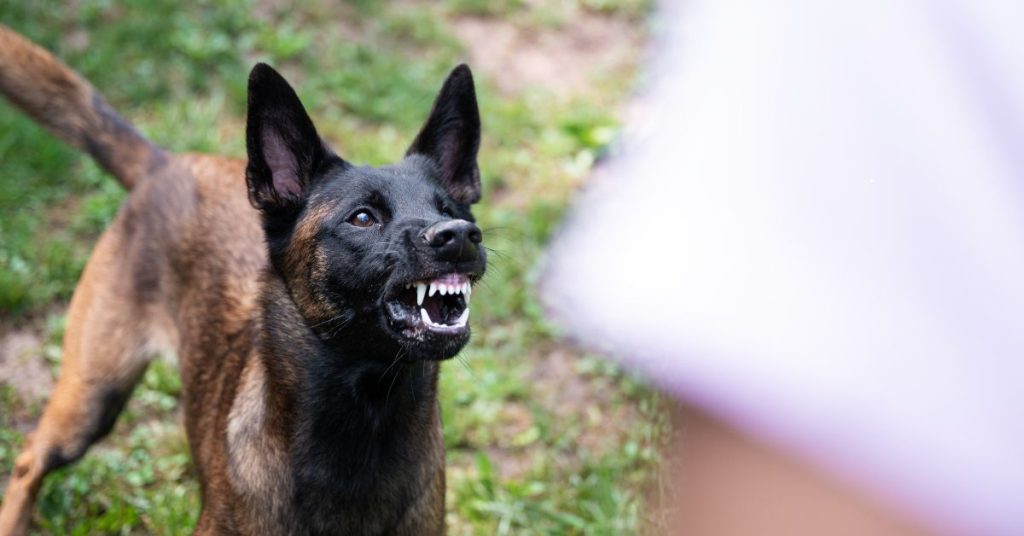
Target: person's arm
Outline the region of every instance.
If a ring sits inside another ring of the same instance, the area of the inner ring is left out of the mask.
[[[759,444],[717,419],[689,408],[676,410],[673,420],[676,432],[663,469],[669,486],[665,509],[667,534],[728,536],[733,535],[837,536],[850,535],[898,536],[928,533],[806,464],[771,448]]]

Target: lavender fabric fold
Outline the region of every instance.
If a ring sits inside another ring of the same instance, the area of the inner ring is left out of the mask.
[[[865,0],[845,3],[786,0],[769,3],[695,0],[661,7],[655,23],[662,30],[638,122],[631,124],[621,152],[590,183],[550,249],[541,286],[553,317],[582,343],[604,350],[675,395],[708,410],[757,437],[807,459],[940,531],[953,534],[1024,534],[1024,36],[1024,2]]]

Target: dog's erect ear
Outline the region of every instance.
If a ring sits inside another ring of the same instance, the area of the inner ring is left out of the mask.
[[[440,172],[439,180],[452,198],[459,202],[469,204],[477,202],[481,195],[480,175],[477,163],[481,127],[472,74],[468,66],[463,64],[455,68],[448,77],[434,103],[430,116],[406,154],[420,154],[428,157],[436,163]]]
[[[259,63],[252,69],[248,84],[248,113],[246,135],[248,158],[246,177],[250,202],[253,206],[266,212],[278,213],[291,211],[302,205],[314,173],[330,153],[318,135],[311,120],[293,89],[281,75],[268,65]]]

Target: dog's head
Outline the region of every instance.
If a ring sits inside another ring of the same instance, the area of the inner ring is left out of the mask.
[[[482,276],[487,262],[480,231],[469,208],[482,195],[476,158],[480,140],[480,122],[471,72],[464,64],[453,70],[443,85],[426,122],[400,162],[382,167],[357,166],[343,160],[321,139],[293,89],[275,70],[261,63],[250,74],[247,134],[248,164],[246,174],[250,203],[262,212],[271,261],[308,325],[324,340],[353,343],[368,357],[404,357],[414,359],[448,359],[468,342],[470,301],[473,284]]]

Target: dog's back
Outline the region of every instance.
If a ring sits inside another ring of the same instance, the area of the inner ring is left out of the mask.
[[[28,504],[45,473],[78,459],[91,443],[108,432],[145,366],[158,351],[170,351],[183,357],[184,403],[195,407],[186,412],[194,448],[204,444],[202,431],[221,429],[230,407],[234,381],[241,372],[242,356],[251,347],[232,339],[250,342],[252,310],[257,297],[257,280],[267,260],[258,216],[244,196],[244,161],[207,155],[174,155],[153,144],[115,113],[93,87],[52,55],[0,25],[0,93],[65,142],[86,152],[131,191],[110,227],[101,236],[77,286],[69,308],[61,378],[39,426],[17,460],[0,515],[0,534],[24,532],[29,516]],[[217,385],[218,400],[211,400],[209,385]],[[229,402],[226,408],[218,409],[217,402]]]
[[[49,53],[0,24],[0,93],[63,141],[89,154],[131,193],[101,240],[96,252],[112,250],[91,262],[89,270],[117,271],[116,278],[106,274],[103,278],[117,280],[125,298],[133,298],[136,308],[154,308],[178,321],[190,316],[190,310],[197,307],[234,317],[250,303],[259,271],[267,262],[258,215],[244,198],[244,160],[200,154],[172,154],[147,139],[115,112],[89,83]],[[233,312],[216,305],[226,300]],[[167,335],[167,343],[178,338]]]
[[[246,313],[254,301],[256,281],[267,260],[258,215],[246,200],[243,189],[245,161],[212,155],[170,153],[142,136],[129,122],[120,117],[91,85],[49,53],[0,24],[0,93],[63,141],[87,153],[129,190],[129,195],[99,244],[76,293],[94,295],[99,289],[88,288],[93,280],[115,281],[121,308],[127,299],[139,317],[165,316],[177,326],[188,327],[190,317],[224,317],[226,323]],[[181,333],[154,333],[163,327],[157,321],[146,329],[152,340],[165,344],[181,342]],[[93,271],[105,272],[90,278]]]

